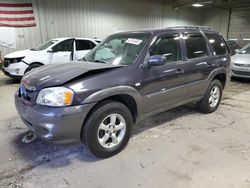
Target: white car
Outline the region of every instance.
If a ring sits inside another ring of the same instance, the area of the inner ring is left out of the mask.
[[[99,39],[77,38],[55,38],[44,43],[36,48],[26,50],[18,51],[8,54],[4,57],[3,72],[7,75],[13,78],[19,79],[27,72],[34,68],[35,68],[52,63],[63,63],[77,60],[81,59],[92,49],[101,41]]]
[[[237,77],[246,78],[250,78],[250,44],[249,44],[244,47],[231,58],[231,67],[230,65],[231,71],[231,77]]]

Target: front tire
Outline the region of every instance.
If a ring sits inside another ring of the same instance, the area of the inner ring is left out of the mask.
[[[112,156],[120,152],[127,144],[130,138],[133,121],[132,115],[129,109],[123,104],[118,102],[112,101],[106,101],[101,103],[92,111],[87,120],[84,126],[82,134],[82,138],[85,142],[88,149],[92,154],[99,158],[107,158]]]
[[[212,80],[204,97],[199,103],[198,101],[198,106],[201,112],[206,114],[211,113],[217,110],[218,107],[220,103],[222,96],[223,87],[221,82],[219,80],[215,79],[213,80]]]

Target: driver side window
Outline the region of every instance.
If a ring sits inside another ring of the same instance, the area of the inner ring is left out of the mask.
[[[58,52],[71,52],[73,49],[73,45],[74,39],[69,39],[64,41],[63,41],[58,44],[57,45],[53,47],[53,51]]]
[[[159,38],[153,47],[150,51],[150,56],[156,55],[160,55],[165,56],[166,60],[166,63],[169,63],[179,61],[181,60],[181,53],[179,39],[178,35],[174,35],[172,36],[167,36]]]

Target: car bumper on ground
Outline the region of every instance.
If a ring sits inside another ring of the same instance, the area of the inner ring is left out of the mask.
[[[67,144],[80,143],[81,141],[80,134],[81,136],[82,126],[85,118],[90,110],[95,104],[95,103],[66,107],[57,107],[57,108],[38,105],[29,106],[24,104],[18,95],[16,93],[15,98],[15,103],[18,113],[23,121],[37,136],[46,141],[56,144],[63,144],[63,145]]]

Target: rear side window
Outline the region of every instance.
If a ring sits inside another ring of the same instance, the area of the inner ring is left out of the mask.
[[[184,38],[185,39],[187,55],[187,59],[198,58],[208,56],[208,52],[206,42],[204,38],[201,34],[186,34]]]
[[[206,35],[209,41],[209,42],[212,46],[213,47],[216,54],[217,55],[223,55],[227,53],[227,49],[224,41],[221,36],[216,34],[211,34],[207,33],[204,35]]]
[[[79,51],[85,50],[89,50],[95,47],[95,44],[93,42],[86,40],[76,40],[76,50]]]
[[[177,35],[175,36],[168,36],[160,38],[153,47],[150,52],[150,56],[157,55],[164,55],[166,58],[166,62],[169,63],[181,60],[181,53],[179,41],[179,37]]]

